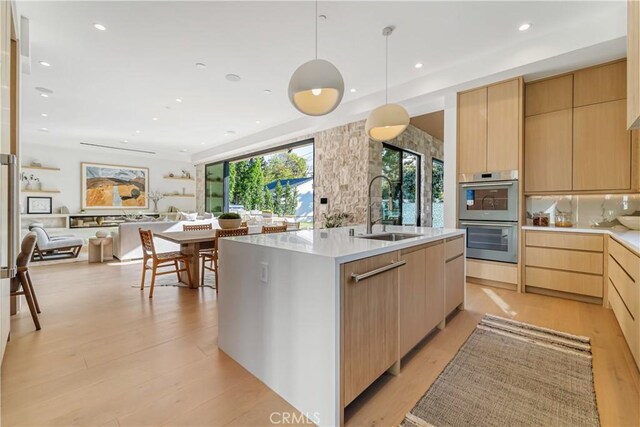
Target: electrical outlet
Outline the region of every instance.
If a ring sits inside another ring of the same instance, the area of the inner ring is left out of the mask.
[[[263,283],[268,283],[269,270],[267,262],[262,262],[260,266],[261,266],[260,273],[260,281]]]

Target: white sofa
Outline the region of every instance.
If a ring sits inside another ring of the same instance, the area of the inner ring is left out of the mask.
[[[197,224],[212,223],[212,228],[219,228],[217,219],[205,219],[193,221],[167,221],[145,222],[128,222],[120,224],[117,231],[113,231],[111,234],[113,238],[113,248],[114,256],[121,261],[142,258],[143,254],[138,230],[141,228],[146,230],[150,230],[154,233],[165,232],[183,231],[183,224],[193,225]],[[154,237],[155,248],[158,253],[172,251],[180,251],[179,245],[160,238]]]

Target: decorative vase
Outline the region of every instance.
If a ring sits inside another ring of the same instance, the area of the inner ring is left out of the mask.
[[[102,217],[96,217],[96,222],[98,225],[102,225],[104,221],[104,218]]]
[[[220,226],[220,228],[225,229],[232,229],[239,228],[243,220],[239,219],[218,219],[218,222]]]
[[[158,212],[158,200],[153,200],[154,208],[154,212]]]

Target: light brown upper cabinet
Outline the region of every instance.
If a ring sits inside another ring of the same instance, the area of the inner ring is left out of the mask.
[[[462,174],[484,172],[486,168],[487,144],[487,88],[483,87],[475,90],[459,94],[458,103],[458,119],[459,123],[458,132],[459,156],[459,168],[458,172]]]
[[[518,166],[521,124],[520,89],[520,80],[512,80],[489,86],[487,96],[488,115],[487,132],[487,150],[486,167],[487,171],[496,171],[517,170]]]
[[[525,171],[525,192],[564,191],[570,191],[572,187],[572,142],[573,108],[560,110],[531,116],[525,118],[525,140],[524,149]]]
[[[518,170],[522,123],[522,104],[523,82],[521,78],[515,79],[476,89],[458,94],[458,174],[470,174],[497,171]]]
[[[628,129],[636,129],[640,128],[640,2],[636,0],[628,0],[628,7],[627,46],[627,125]]]
[[[626,61],[620,61],[577,71],[574,74],[574,108],[599,103],[618,100],[626,98]]]
[[[526,84],[525,109],[525,116],[530,116],[573,108],[573,75],[569,74],[563,76],[552,78]]]
[[[626,128],[626,99],[618,100],[579,107],[574,109],[573,168],[573,190],[580,191],[618,190],[631,188],[631,134]]]

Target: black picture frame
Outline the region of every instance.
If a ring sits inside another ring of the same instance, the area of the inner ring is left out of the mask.
[[[27,214],[52,214],[52,197],[27,197]],[[47,207],[41,207],[37,208],[34,206],[32,206],[32,202],[42,202],[46,203]]]

